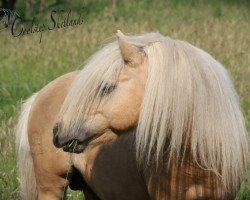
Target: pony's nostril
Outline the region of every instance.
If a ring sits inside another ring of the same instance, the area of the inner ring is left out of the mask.
[[[53,129],[53,133],[55,137],[58,133],[59,129],[59,123],[58,122],[54,125]]]
[[[60,134],[60,123],[57,122],[54,126],[53,129],[53,141],[54,145],[58,148],[61,148],[62,146],[63,143],[64,145],[64,141],[62,141],[62,137],[61,139],[59,132]]]
[[[59,139],[58,135],[56,135],[58,134],[54,135],[53,140],[53,144],[58,148],[60,148]]]

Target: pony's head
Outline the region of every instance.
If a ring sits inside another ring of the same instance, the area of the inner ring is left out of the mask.
[[[74,152],[81,152],[88,142],[93,139],[108,131],[120,133],[136,126],[138,121],[141,105],[143,98],[147,76],[147,57],[142,45],[132,44],[126,40],[126,36],[118,30],[116,41],[108,45],[95,54],[84,69],[76,79],[72,86],[62,108],[58,121],[54,127],[54,143],[57,147],[61,147],[75,139],[80,142]]]
[[[118,134],[123,133],[132,128],[136,128],[136,153],[138,162],[147,164],[152,161],[159,163],[163,160],[164,155],[168,155],[168,160],[183,158],[187,151],[190,158],[202,168],[211,171],[219,177],[226,188],[232,190],[229,192],[235,192],[241,182],[248,155],[247,134],[242,113],[239,107],[238,99],[228,74],[222,65],[204,51],[185,42],[168,38],[156,33],[150,33],[137,36],[126,36],[118,32],[116,41],[107,45],[93,56],[75,80],[66,98],[54,129],[54,143],[57,147],[61,147],[73,140],[78,140],[79,144],[74,151],[81,152],[89,141],[108,131],[112,131]]]

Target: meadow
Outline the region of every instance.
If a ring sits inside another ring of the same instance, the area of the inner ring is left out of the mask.
[[[15,144],[15,127],[21,102],[57,77],[65,73],[82,68],[88,57],[109,40],[115,37],[115,32],[119,29],[126,33],[133,34],[145,32],[159,32],[172,38],[184,40],[205,50],[222,63],[230,73],[239,96],[240,101],[246,120],[248,131],[250,131],[250,8],[250,2],[246,0],[210,1],[200,0],[185,0],[167,1],[161,0],[151,1],[147,0],[137,1],[95,0],[75,1],[70,4],[65,1],[47,1],[43,11],[38,12],[39,2],[35,1],[34,7],[28,8],[25,2],[21,0],[17,2],[15,11],[25,19],[25,23],[29,24],[31,19],[36,16],[38,22],[49,23],[51,10],[65,9],[83,13],[84,23],[78,26],[43,32],[42,40],[39,44],[40,37],[38,33],[31,34],[20,37],[13,37],[9,28],[0,32],[0,200],[20,199],[17,171]],[[250,200],[250,167],[249,167],[237,198],[241,200]],[[82,195],[75,192],[70,192],[67,199],[82,199]]]

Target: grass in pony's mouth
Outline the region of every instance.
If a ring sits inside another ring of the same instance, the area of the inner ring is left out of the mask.
[[[71,140],[62,147],[62,148],[65,152],[76,153],[82,153],[90,143],[98,137],[98,135],[94,135],[88,138],[83,141],[80,141],[76,139]]]
[[[77,153],[78,153],[77,147],[79,144],[79,140],[75,139],[72,140],[67,143],[67,144],[62,147],[64,151],[68,152]]]

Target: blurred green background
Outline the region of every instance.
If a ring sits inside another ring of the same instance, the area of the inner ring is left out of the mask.
[[[12,9],[23,18],[24,26],[30,25],[33,18],[40,24],[51,24],[50,14],[52,10],[67,12],[71,9],[75,16],[81,12],[85,21],[82,25],[43,32],[42,42],[39,44],[40,34],[36,33],[20,37],[12,37],[10,27],[3,30],[4,24],[0,21],[0,125],[0,200],[20,199],[17,172],[15,149],[14,132],[17,116],[21,101],[38,91],[49,82],[62,74],[81,68],[88,57],[111,38],[115,36],[117,29],[121,30],[125,33],[134,34],[146,32],[159,32],[172,38],[184,40],[207,51],[227,68],[234,82],[246,119],[248,130],[250,130],[250,31],[250,0],[244,0],[158,0],[153,1],[147,0],[142,1],[124,0],[87,0],[83,1],[77,0],[73,1],[55,0],[48,1],[44,0],[22,0],[12,1],[2,0],[2,7]],[[250,168],[246,173],[245,180],[237,197],[242,200],[250,200]],[[69,199],[82,199],[81,194],[74,192],[68,194]]]

